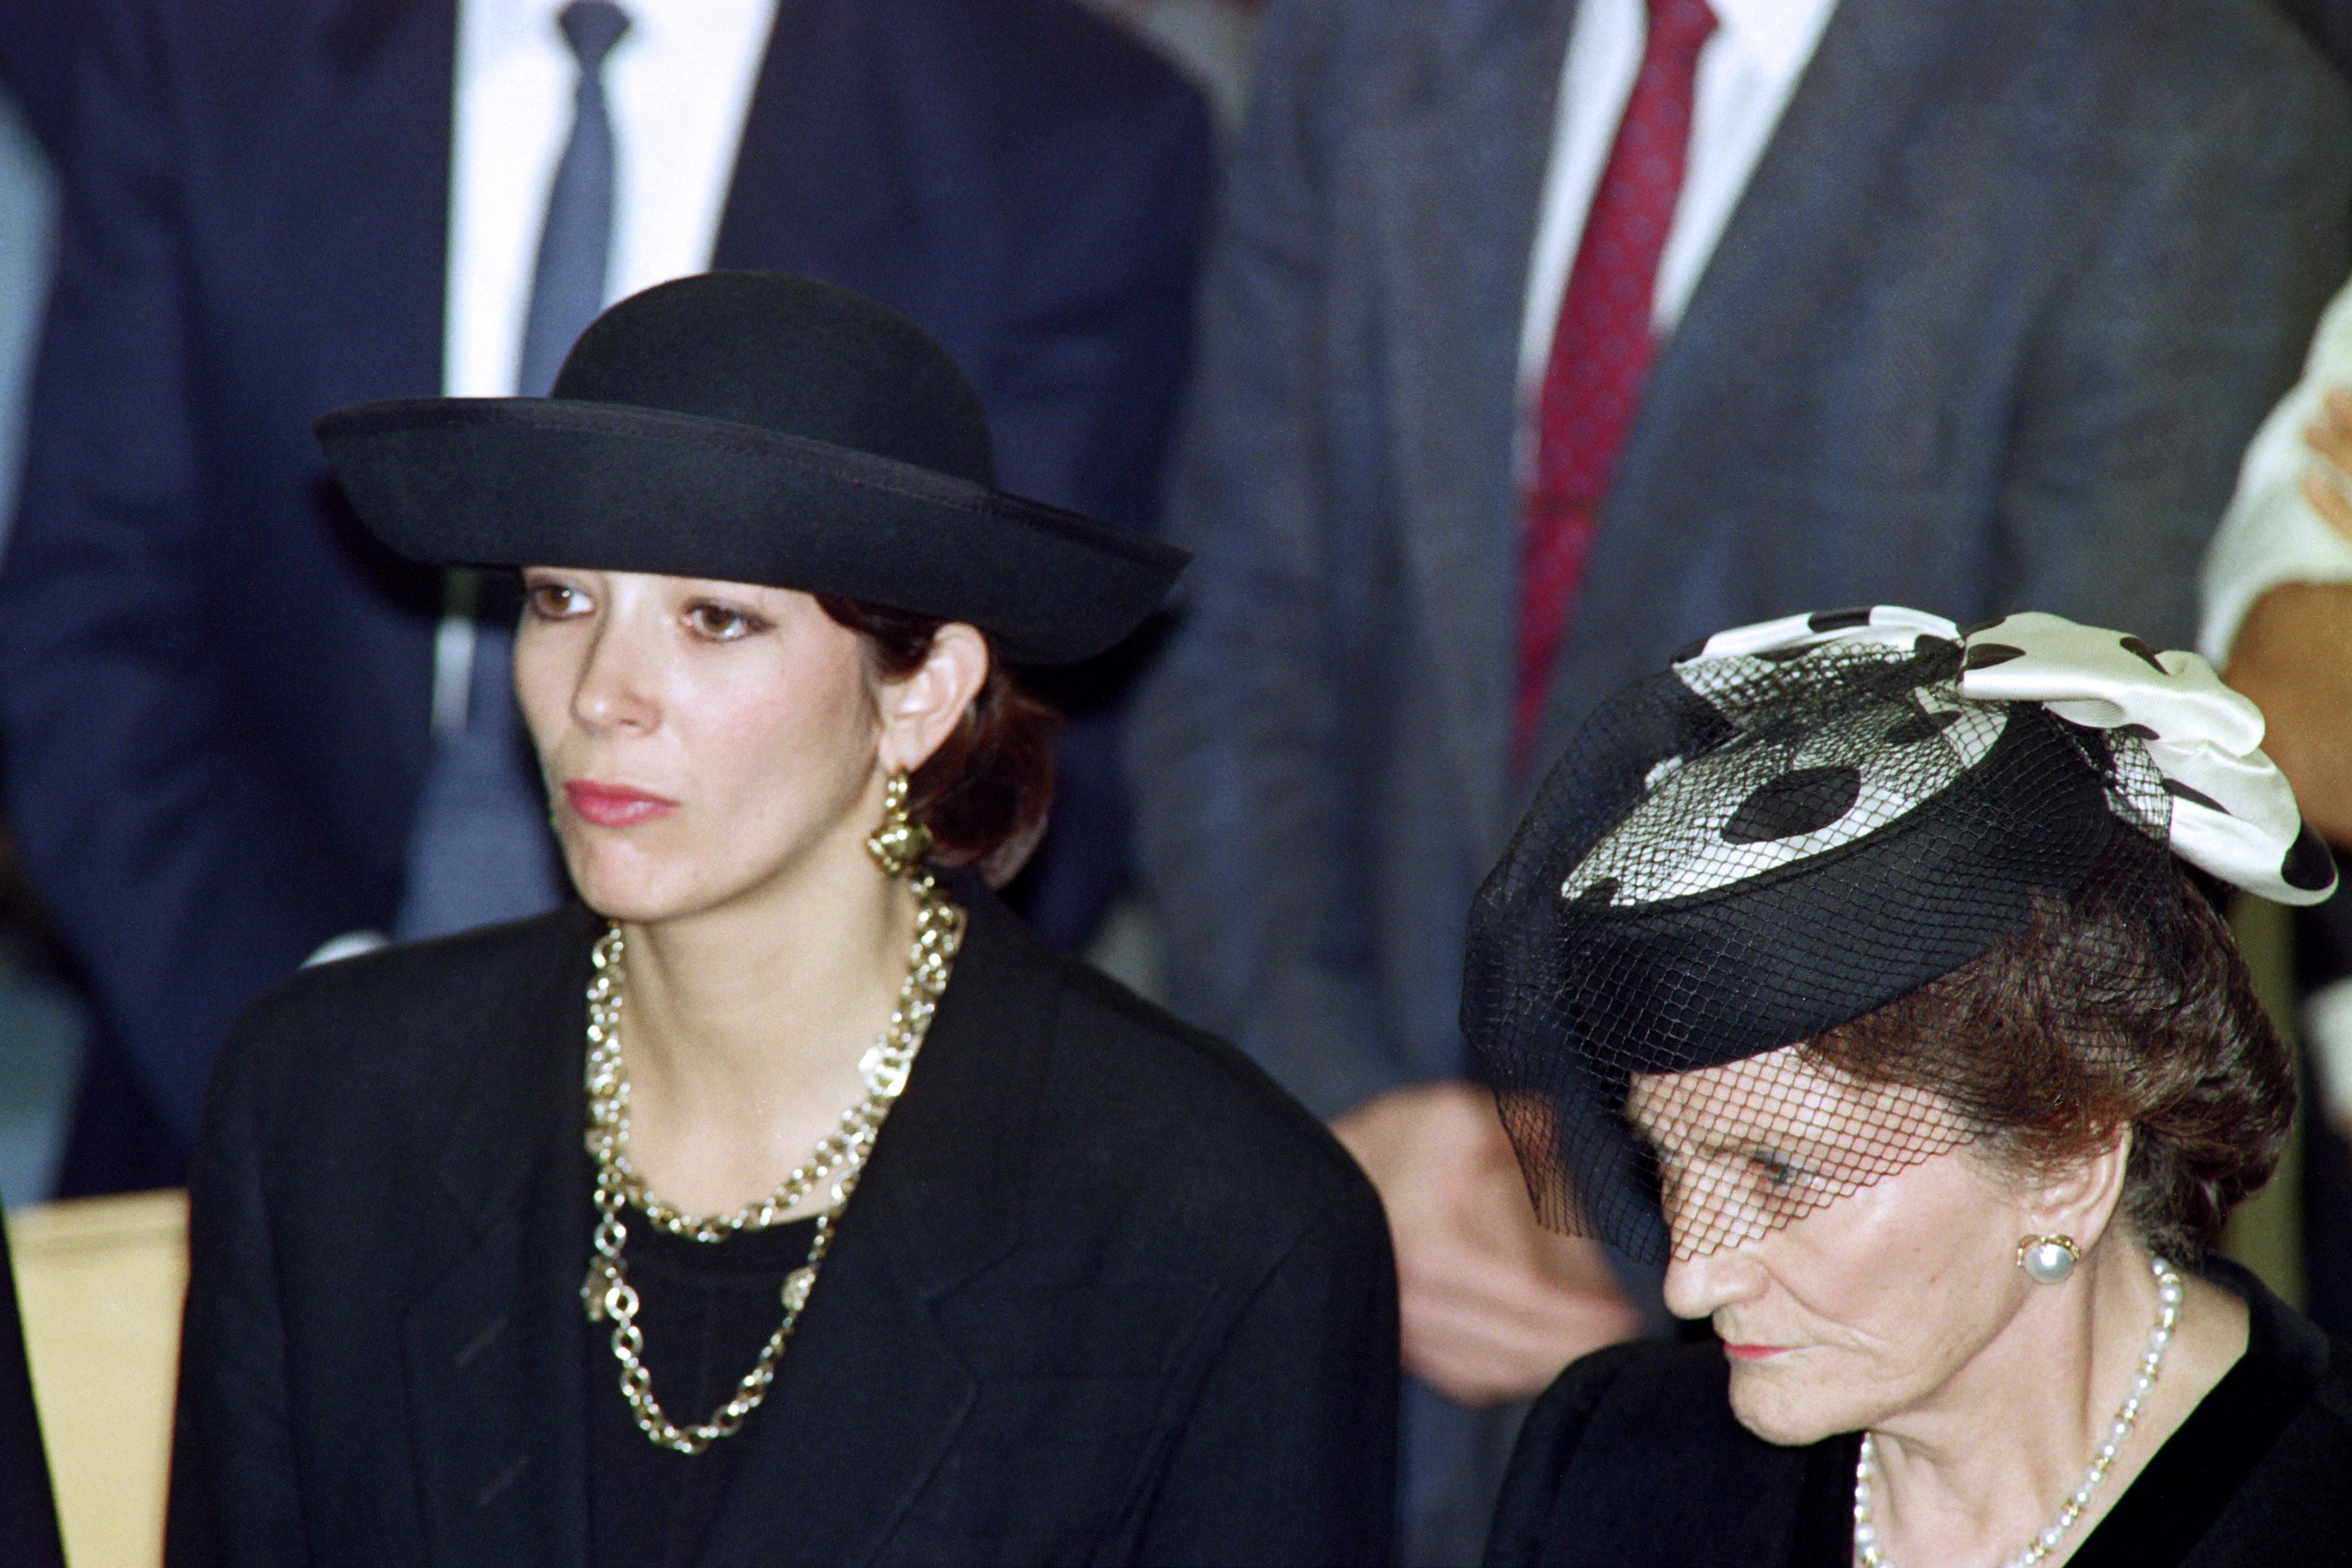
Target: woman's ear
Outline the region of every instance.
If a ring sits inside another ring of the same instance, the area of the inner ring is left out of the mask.
[[[2042,1179],[2029,1191],[2027,1204],[2033,1234],[2064,1236],[2073,1238],[2085,1253],[2102,1237],[2112,1222],[2124,1190],[2134,1131],[2128,1121],[2116,1129],[2101,1148]]]
[[[885,772],[919,769],[954,730],[986,681],[992,658],[984,637],[969,624],[949,623],[940,628],[921,666],[903,679],[883,684],[876,695],[881,727],[877,756]]]

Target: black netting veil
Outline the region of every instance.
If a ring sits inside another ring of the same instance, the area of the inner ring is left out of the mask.
[[[1633,685],[1600,708],[1555,769],[1473,909],[1463,1023],[1494,1087],[1543,1220],[1557,1230],[1601,1236],[1639,1258],[1694,1257],[1752,1238],[1978,1134],[1949,1095],[1842,1074],[1809,1044],[1960,968],[2025,927],[2038,900],[2072,893],[2094,869],[2149,878],[2148,897],[2174,897],[2165,844],[2169,798],[2138,740],[2066,722],[2038,703],[1978,702],[1958,695],[1961,647],[1927,634],[1697,659]],[[1944,1043],[1953,1079],[2003,1069],[1996,1040]]]

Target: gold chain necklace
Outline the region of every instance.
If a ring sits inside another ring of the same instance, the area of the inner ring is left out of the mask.
[[[658,1446],[692,1456],[735,1432],[763,1399],[879,1130],[905,1087],[964,933],[962,911],[940,893],[931,876],[923,872],[909,883],[919,904],[915,933],[897,1007],[879,1038],[859,1061],[867,1093],[769,1195],[721,1216],[683,1215],[650,1192],[628,1157],[629,1089],[619,1045],[624,942],[621,927],[614,922],[592,951],[593,973],[587,990],[587,1148],[596,1163],[594,1252],[580,1293],[590,1322],[612,1321],[611,1347],[620,1369],[620,1386],[641,1430]],[[655,1399],[636,1318],[640,1299],[625,1275],[624,1206],[636,1206],[656,1227],[706,1244],[772,1226],[829,1178],[833,1184],[804,1263],[786,1277],[781,1291],[783,1318],[731,1396],[707,1423],[682,1428],[672,1422]]]

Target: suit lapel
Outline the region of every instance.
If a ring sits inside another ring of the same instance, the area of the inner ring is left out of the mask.
[[[299,237],[266,237],[307,258],[286,279],[292,293],[278,319],[306,334],[289,363],[319,367],[310,400],[320,409],[364,399],[440,394],[442,369],[457,0],[343,0],[325,11],[317,38],[317,107],[289,124],[290,134],[272,155],[291,164],[268,175],[310,194],[294,217],[303,225]]]
[[[476,1073],[454,1093],[435,1187],[419,1184],[452,1239],[452,1260],[404,1310],[401,1331],[419,1494],[436,1568],[507,1568],[523,1562],[583,1568],[586,1561],[586,1412],[579,1283],[589,1254],[582,1078],[589,920],[583,915],[550,942],[546,981],[480,1024]]]
[[[1517,355],[1526,275],[1549,149],[1552,112],[1574,6],[1551,0],[1476,0],[1454,8],[1418,7],[1400,79],[1394,155],[1381,161],[1377,222],[1384,327],[1392,336],[1387,379],[1404,550],[1416,634],[1432,655],[1452,770],[1483,861],[1500,842],[1513,668],[1517,525],[1516,467]]]
[[[919,205],[905,199],[906,156],[893,150],[893,139],[908,134],[901,117],[884,112],[889,46],[863,5],[780,0],[773,29],[750,102],[714,251],[714,268],[789,269],[861,291],[901,310],[917,309],[927,260]]]
[[[935,1309],[943,1297],[1012,1250],[1019,1240],[1033,1127],[1051,1046],[1052,998],[1059,981],[1032,938],[975,879],[949,889],[971,914],[965,942],[906,1091],[886,1124],[760,1420],[743,1436],[746,1447],[699,1554],[703,1568],[725,1568],[776,1561],[856,1563],[873,1559],[945,1456],[978,1391],[974,1375],[942,1331]]]

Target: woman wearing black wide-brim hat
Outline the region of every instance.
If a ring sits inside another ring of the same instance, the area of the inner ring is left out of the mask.
[[[979,403],[943,350],[888,310],[835,289],[782,275],[714,274],[666,285],[617,305],[583,335],[549,399],[406,401],[340,410],[319,431],[360,518],[395,548],[421,559],[523,569],[515,679],[582,909],[319,967],[257,1005],[225,1053],[194,1167],[193,1254],[169,1540],[175,1563],[1353,1563],[1386,1555],[1393,1462],[1395,1298],[1381,1211],[1343,1152],[1245,1060],[1041,944],[989,893],[1036,835],[1046,791],[1044,715],[1001,662],[1071,661],[1116,643],[1162,599],[1181,553],[994,490]]]

